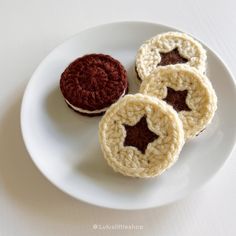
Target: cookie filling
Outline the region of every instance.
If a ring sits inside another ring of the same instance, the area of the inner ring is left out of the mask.
[[[139,81],[143,81],[142,80],[139,75],[137,70],[137,66],[135,66],[135,70],[137,78]]]
[[[66,102],[70,107],[76,111],[81,112],[79,113],[94,114],[99,114],[105,112],[109,107],[109,106],[102,109],[96,110],[90,110],[92,111],[84,109],[77,107],[73,105],[67,100],[65,100]],[[120,97],[120,98],[124,96],[126,93],[126,91],[124,91]]]
[[[152,132],[148,127],[147,121],[146,120],[146,116],[143,116],[138,123],[137,123],[133,126],[128,125],[124,125],[126,131],[126,135],[124,143],[124,146],[132,146],[137,148],[140,152],[144,154],[149,143],[153,142],[153,141],[159,137],[159,136]]]
[[[173,106],[173,108],[178,112],[185,110],[183,111],[191,111],[191,110],[186,103],[186,99],[188,92],[188,90],[179,91],[175,91],[175,90],[169,87],[167,87],[167,94],[166,98],[162,99],[165,101],[169,104]]]
[[[188,61],[188,59],[187,59],[180,55],[180,54],[177,48],[175,48],[175,49],[171,51],[166,53],[161,53],[160,51],[161,60],[159,64],[156,66],[164,66],[174,64],[172,65],[176,64],[180,64],[187,63]]]

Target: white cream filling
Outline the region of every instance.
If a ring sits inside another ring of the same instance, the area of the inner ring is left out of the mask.
[[[111,106],[107,107],[103,108],[104,109],[89,111],[91,110],[86,110],[75,106],[71,104],[68,100],[65,99],[66,103],[70,106],[76,111],[83,113],[90,114],[95,114],[104,112]],[[116,100],[118,100],[125,95],[125,90],[120,97],[118,97],[120,98]]]

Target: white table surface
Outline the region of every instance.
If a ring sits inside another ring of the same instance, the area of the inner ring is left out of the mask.
[[[176,203],[159,208],[140,211],[120,211],[104,209],[85,204],[66,195],[49,183],[39,172],[32,162],[24,146],[21,136],[19,119],[21,98],[26,85],[32,73],[43,58],[57,45],[84,28],[113,21],[138,20],[150,21],[170,25],[190,33],[201,39],[219,54],[228,65],[234,74],[236,74],[236,5],[234,0],[191,1],[187,0],[171,1],[143,0],[120,0],[116,1],[108,0],[30,0],[0,0],[0,108],[0,236],[11,235],[23,236],[32,235],[134,235],[162,235],[169,236],[198,235],[231,236],[236,235],[236,225],[235,221],[236,211],[236,149],[232,154],[230,158],[213,179],[199,191]],[[136,230],[109,230],[93,229],[93,224],[102,225],[139,225],[144,229]]]

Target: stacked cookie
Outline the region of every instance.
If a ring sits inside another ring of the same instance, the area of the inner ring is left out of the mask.
[[[206,52],[202,45],[191,37],[183,33],[175,32],[168,32],[166,33],[160,34],[146,41],[138,50],[136,61],[136,69],[138,78],[142,80],[140,88],[140,93],[153,96],[164,101],[175,109],[183,125],[185,140],[193,138],[206,128],[206,126],[211,122],[217,107],[217,97],[210,81],[205,75],[206,71]]]
[[[91,54],[78,59],[69,65],[62,75],[60,84],[62,92],[68,105],[78,112],[91,116],[106,112],[99,123],[99,139],[104,156],[108,163],[115,171],[127,176],[144,178],[158,176],[173,165],[177,160],[185,142],[197,136],[211,122],[217,107],[217,98],[210,81],[206,76],[206,52],[200,43],[184,33],[168,32],[156,36],[146,41],[138,50],[136,60],[136,68],[137,76],[141,83],[139,93],[124,96],[128,89],[128,83],[125,69],[117,60],[107,55],[99,54]]]

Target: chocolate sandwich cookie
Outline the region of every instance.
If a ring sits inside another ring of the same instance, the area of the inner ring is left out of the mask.
[[[127,75],[126,71],[119,61],[115,59],[108,55],[100,54],[89,54],[91,55],[86,55],[77,59],[70,64],[61,75],[60,84],[60,88],[63,95],[67,104],[74,110],[82,114],[89,116],[99,115],[104,113],[110,105],[117,101],[120,97],[124,96],[128,89]]]
[[[211,121],[217,108],[217,97],[209,79],[194,68],[184,65],[171,65],[164,67],[159,67],[148,76],[142,83],[139,91],[144,94],[156,97],[163,100],[174,108],[178,113],[183,125],[186,140],[193,138],[203,130]]]
[[[151,72],[160,66],[164,66],[178,64],[186,64],[197,69],[202,73],[204,73],[206,69],[206,60],[207,58],[205,49],[203,48],[201,44],[191,37],[184,33],[176,32],[168,32],[166,33],[160,34],[146,41],[139,49],[137,53],[136,60],[136,68],[137,74],[139,79],[143,80],[145,77],[149,76]]]
[[[127,176],[147,178],[159,175],[171,166],[177,159],[184,143],[184,134],[182,124],[175,110],[164,102],[156,98],[140,94],[136,94],[134,95],[127,95],[109,108],[106,112],[99,124],[99,139],[104,156],[108,163],[115,171]]]

